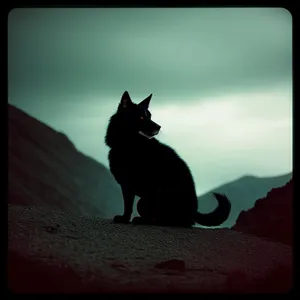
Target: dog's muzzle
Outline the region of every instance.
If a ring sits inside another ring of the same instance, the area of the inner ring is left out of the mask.
[[[151,120],[149,120],[145,122],[143,128],[139,131],[139,135],[140,134],[144,136],[149,139],[153,138],[153,137],[159,133],[161,127],[160,125],[156,123]]]

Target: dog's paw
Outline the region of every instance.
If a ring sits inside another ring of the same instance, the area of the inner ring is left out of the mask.
[[[127,217],[123,215],[117,215],[113,218],[113,222],[116,223],[121,223],[128,224],[130,222],[130,218]]]

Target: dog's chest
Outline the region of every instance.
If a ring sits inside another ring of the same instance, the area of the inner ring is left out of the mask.
[[[150,155],[149,151],[138,151],[138,149],[132,149],[131,151],[125,150],[111,150],[109,155],[110,167],[111,171],[115,178],[120,184],[125,183],[130,183],[130,185],[135,186],[139,189],[146,189],[152,186],[157,181],[159,174],[159,162],[158,158],[154,155]]]

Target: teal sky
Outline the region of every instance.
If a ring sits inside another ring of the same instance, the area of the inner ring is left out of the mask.
[[[107,149],[103,140],[108,119],[114,111],[123,92],[127,89],[135,102],[153,93],[152,108],[153,119],[162,125],[162,131],[159,138],[173,146],[189,165],[194,175],[198,193],[203,193],[216,186],[247,174],[262,176],[278,175],[292,171],[292,18],[288,11],[278,8],[106,8],[14,9],[8,17],[8,74],[9,102],[13,104],[56,129],[65,132],[80,150],[107,165]]]

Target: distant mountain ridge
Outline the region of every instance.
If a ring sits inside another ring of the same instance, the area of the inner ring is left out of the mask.
[[[232,203],[232,211],[229,217],[229,219],[222,224],[221,227],[232,227],[235,223],[241,211],[249,209],[253,207],[257,199],[264,197],[272,188],[280,187],[286,184],[292,177],[292,173],[286,174],[274,177],[261,177],[251,176],[247,175],[223,185],[222,185],[203,195],[198,197],[199,208],[198,210],[202,212],[210,212],[216,207],[217,203],[212,196],[212,192],[217,192],[226,194]]]
[[[8,203],[35,206],[46,206],[60,209],[66,212],[81,214],[95,215],[103,217],[113,217],[122,207],[122,198],[120,188],[107,168],[95,160],[79,152],[68,138],[63,134],[56,131],[12,105],[8,105],[8,176],[9,180]]]

